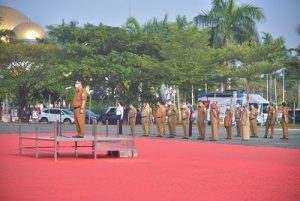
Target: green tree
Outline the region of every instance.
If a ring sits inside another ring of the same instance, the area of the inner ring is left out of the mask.
[[[253,6],[250,4],[246,4],[238,6],[236,4],[236,0],[212,0],[212,9],[209,11],[204,11],[193,19],[197,25],[211,28],[211,47],[222,47],[229,43],[240,44],[244,42],[258,42],[259,38],[256,27],[256,23],[266,19],[261,8]]]

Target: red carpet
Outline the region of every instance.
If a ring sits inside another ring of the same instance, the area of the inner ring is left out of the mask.
[[[136,144],[139,156],[135,159],[101,158],[94,160],[92,156],[85,153],[80,154],[78,159],[69,154],[61,155],[56,163],[51,155],[47,154],[38,159],[32,154],[27,154],[23,156],[18,156],[18,139],[16,135],[0,135],[0,201],[52,201],[56,200],[71,201],[167,201],[203,201],[212,200],[233,201],[231,200],[244,201],[260,200],[265,201],[295,201],[300,199],[300,150],[229,145],[192,142],[144,139],[137,139]]]

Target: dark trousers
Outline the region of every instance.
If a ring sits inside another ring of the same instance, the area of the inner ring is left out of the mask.
[[[117,115],[117,118],[119,122],[119,127],[118,128],[119,134],[122,134],[122,122],[123,124],[122,120],[121,115]]]
[[[192,135],[192,131],[193,121],[190,120],[189,123],[189,137],[193,136]]]

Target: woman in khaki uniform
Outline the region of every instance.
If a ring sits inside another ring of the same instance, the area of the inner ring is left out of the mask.
[[[149,107],[148,107],[146,102],[143,103],[142,116],[142,124],[143,132],[144,132],[143,136],[149,136],[150,132],[149,124],[150,120],[150,111]]]
[[[242,127],[241,131],[242,140],[249,140],[250,138],[249,132],[250,128],[250,113],[248,108],[248,104],[244,104],[243,108],[241,112],[241,123]]]
[[[162,137],[164,134],[164,130],[165,118],[162,118],[166,115],[164,114],[165,112],[163,108],[163,104],[162,106],[161,102],[157,102],[157,109],[155,115],[155,120],[157,128],[158,135],[156,136],[158,137]]]
[[[249,106],[251,107],[250,112],[250,123],[251,137],[253,137],[258,138],[258,134],[257,121],[257,117],[259,114],[258,110],[256,110],[258,109],[254,107],[254,105]]]
[[[206,122],[207,114],[207,110],[205,106],[202,101],[199,101],[198,106],[198,126],[199,138],[197,139],[203,140],[205,139],[206,131]]]
[[[224,125],[226,129],[227,138],[225,139],[232,139],[232,121],[233,113],[231,108],[230,105],[227,105],[227,108],[225,114]]]
[[[189,139],[189,124],[190,110],[187,106],[185,102],[183,102],[182,108],[181,112],[182,122],[183,127],[184,135],[183,139]]]
[[[210,116],[212,132],[212,141],[217,141],[219,137],[218,131],[219,129],[219,109],[216,104],[216,103],[215,101],[212,105],[211,103]]]
[[[283,110],[281,122],[283,130],[283,137],[280,139],[286,139],[287,141],[288,137],[288,110],[286,102],[283,102],[282,104]]]

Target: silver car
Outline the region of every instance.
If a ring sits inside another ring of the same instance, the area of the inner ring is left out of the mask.
[[[39,117],[39,121],[43,123],[54,122],[59,121],[57,122],[62,122],[65,124],[69,124],[74,123],[74,115],[72,111],[68,109],[61,109],[61,110],[56,108],[52,108],[50,109],[46,108],[42,110],[40,115]]]

